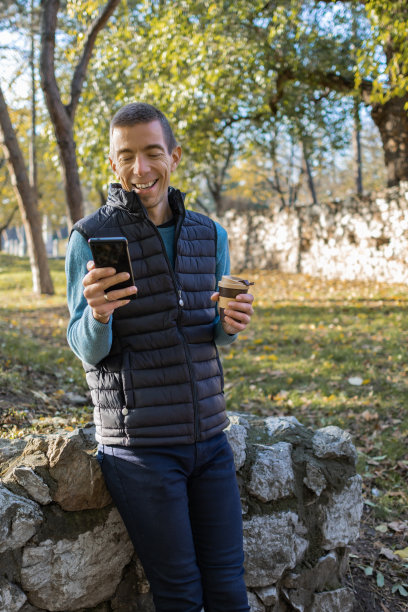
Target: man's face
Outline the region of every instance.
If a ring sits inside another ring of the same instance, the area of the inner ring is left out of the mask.
[[[114,127],[111,139],[111,155],[110,159],[111,166],[122,186],[127,191],[135,191],[138,195],[147,210],[157,207],[160,209],[168,205],[168,189],[170,182],[170,175],[176,169],[181,157],[181,148],[177,147],[169,154],[160,122],[156,120],[148,123],[141,123],[130,126]]]

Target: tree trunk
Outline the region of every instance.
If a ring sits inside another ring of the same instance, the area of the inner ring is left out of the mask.
[[[360,196],[363,194],[362,171],[361,137],[361,125],[359,109],[360,111],[360,103],[356,98],[354,101],[354,120],[353,139],[354,161],[354,169],[356,189],[357,194]]]
[[[29,64],[30,62],[31,84],[31,122],[32,124],[31,129],[30,150],[29,154],[30,160],[29,166],[30,182],[38,197],[37,170],[36,132],[36,91],[35,68],[35,40],[34,7],[34,0],[31,0],[30,37],[31,41],[30,55]]]
[[[7,106],[0,87],[0,123],[2,135],[2,145],[22,218],[26,235],[33,280],[33,289],[35,293],[53,294],[54,290],[47,259],[46,251],[42,236],[41,216],[39,212],[36,192],[30,183],[24,160],[9,116]]]
[[[59,0],[41,0],[42,13],[41,22],[41,53],[40,62],[41,84],[56,137],[62,166],[66,198],[69,215],[72,224],[84,216],[84,207],[76,155],[76,147],[74,139],[74,118],[86,75],[87,68],[92,54],[98,33],[104,27],[121,0],[108,0],[88,31],[82,54],[75,68],[71,83],[70,101],[68,105],[63,104],[56,78],[54,58],[55,50],[55,38],[60,4]]]
[[[304,168],[304,172],[306,173],[309,190],[312,197],[313,204],[316,205],[318,204],[314,181],[313,177],[306,147],[304,142],[302,142],[303,158]]]
[[[76,146],[73,135],[73,125],[71,124],[68,130],[62,129],[57,132],[57,129],[54,125],[57,136],[59,149],[59,153],[62,166],[62,172],[67,205],[71,222],[73,224],[84,216],[84,205],[76,156]]]
[[[408,181],[408,112],[403,108],[408,102],[408,93],[406,96],[393,98],[382,105],[377,104],[372,106],[371,115],[374,122],[379,129],[382,141],[387,172],[387,187],[397,186],[402,181]]]

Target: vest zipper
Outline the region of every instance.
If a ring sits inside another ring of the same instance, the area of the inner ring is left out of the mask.
[[[199,436],[199,425],[198,406],[197,389],[193,369],[193,363],[192,361],[189,347],[181,326],[181,319],[182,309],[184,306],[184,302],[182,298],[182,290],[179,286],[178,281],[167,254],[167,252],[162,238],[159,231],[153,222],[149,219],[145,210],[144,211],[146,219],[155,231],[161,243],[163,253],[165,257],[178,299],[177,300],[178,306],[177,327],[183,340],[185,353],[190,376],[193,398],[194,422],[194,440],[198,442]],[[175,251],[176,249],[176,236],[175,238]]]

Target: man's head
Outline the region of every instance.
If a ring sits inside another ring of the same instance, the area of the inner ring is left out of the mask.
[[[150,105],[143,103],[132,103],[119,110],[111,121],[110,138],[110,154],[109,158],[111,166],[122,186],[127,191],[135,191],[148,211],[149,216],[160,219],[162,215],[168,208],[168,189],[170,182],[170,175],[177,167],[181,157],[181,148],[177,144],[170,126],[166,118],[161,111]]]
[[[112,138],[113,132],[116,127],[129,127],[141,123],[148,123],[158,120],[161,125],[168,152],[170,154],[177,145],[172,129],[165,115],[158,109],[150,104],[139,102],[134,102],[126,105],[119,109],[110,122],[110,153],[112,153]]]

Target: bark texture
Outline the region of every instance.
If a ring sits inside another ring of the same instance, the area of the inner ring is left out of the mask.
[[[67,206],[71,222],[74,223],[84,216],[84,208],[78,168],[76,157],[76,148],[73,129],[75,114],[83,86],[87,69],[94,47],[97,36],[115,10],[121,0],[109,0],[105,5],[100,14],[89,29],[82,54],[77,64],[71,81],[70,100],[67,105],[63,104],[55,73],[55,64],[54,60],[55,48],[55,40],[60,4],[59,0],[42,0],[41,5],[42,10],[41,23],[41,49],[40,62],[41,84],[57,141],[62,167]]]
[[[42,236],[42,222],[38,207],[37,195],[35,189],[30,183],[25,163],[9,115],[6,103],[0,87],[0,122],[2,137],[2,145],[24,226],[26,236],[33,279],[33,289],[35,293],[54,294],[53,285],[49,269],[45,245]]]
[[[374,121],[380,132],[383,146],[385,163],[387,170],[387,183],[388,187],[396,186],[402,181],[408,181],[408,112],[403,108],[408,102],[408,94],[402,97],[395,97],[388,101],[383,105],[375,105],[372,107],[371,114]]]

